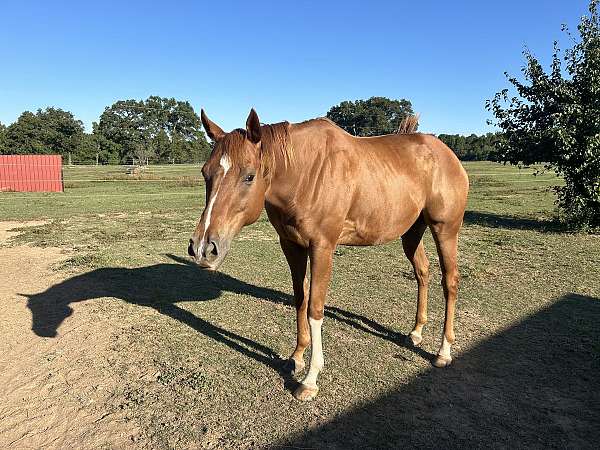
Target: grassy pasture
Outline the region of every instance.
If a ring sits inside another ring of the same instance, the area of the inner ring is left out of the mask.
[[[403,347],[403,336],[411,330],[415,312],[416,284],[399,242],[368,248],[338,247],[324,325],[325,368],[320,378],[320,395],[308,405],[294,401],[288,389],[294,384],[279,373],[280,359],[288,356],[295,343],[295,314],[290,304],[291,280],[275,234],[265,216],[240,233],[220,273],[207,274],[190,265],[184,256],[188,239],[205,201],[199,166],[156,166],[136,176],[127,176],[123,167],[65,167],[65,194],[0,193],[0,220],[48,219],[47,224],[25,229],[11,244],[65,247],[72,256],[56,268],[65,279],[30,299],[33,317],[59,334],[65,307],[43,316],[48,307],[105,298],[94,311],[95,319],[113,326],[111,369],[119,380],[108,408],[127,412],[127,419],[141,426],[140,448],[399,448],[404,446],[593,447],[600,435],[600,236],[565,232],[556,225],[551,185],[561,182],[552,173],[533,177],[532,171],[483,162],[465,163],[471,182],[470,200],[460,243],[459,263],[462,278],[456,321],[455,363],[446,370],[434,370],[429,361],[439,346],[444,309],[434,246],[429,233],[424,242],[432,263],[429,316],[421,349]]]

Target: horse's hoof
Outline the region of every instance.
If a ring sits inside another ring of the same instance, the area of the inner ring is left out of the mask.
[[[423,339],[422,336],[414,332],[411,332],[406,338],[406,342],[408,345],[415,346],[415,347],[420,345]]]
[[[283,371],[286,373],[290,374],[294,376],[300,373],[304,370],[305,366],[305,365],[304,361],[299,362],[292,358],[291,358],[284,362]]]
[[[302,384],[301,383],[293,393],[294,398],[299,401],[304,402],[313,400],[316,396],[319,390],[318,386],[312,387]]]
[[[438,368],[442,368],[446,367],[450,365],[453,359],[449,356],[439,355],[438,354],[433,362],[433,365]]]

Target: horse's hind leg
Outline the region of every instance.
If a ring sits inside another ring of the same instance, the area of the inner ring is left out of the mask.
[[[414,328],[407,338],[408,343],[416,346],[422,342],[422,330],[427,321],[427,305],[429,274],[429,262],[423,244],[422,238],[426,225],[421,216],[413,226],[402,237],[402,243],[405,254],[408,259],[412,264],[418,288],[417,299],[417,309]]]
[[[431,224],[431,228],[436,244],[438,252],[442,274],[442,285],[446,302],[444,328],[442,342],[440,349],[433,363],[437,367],[444,367],[450,364],[452,360],[450,351],[451,345],[455,342],[454,325],[455,303],[456,304],[459,275],[457,264],[457,256],[458,234],[460,227],[460,221],[457,226],[446,223]]]

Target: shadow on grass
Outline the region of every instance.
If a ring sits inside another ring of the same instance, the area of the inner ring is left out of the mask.
[[[600,306],[600,299],[570,293],[560,298],[552,305],[458,356],[452,366],[444,370],[432,369],[406,384],[372,402],[358,406],[329,422],[293,436],[278,444],[273,448],[326,448],[330,449],[397,448],[596,448],[600,439]]]
[[[492,213],[476,211],[466,211],[464,217],[464,223],[471,225],[478,225],[491,228],[499,228],[525,230],[530,230],[546,232],[551,232],[566,231],[566,226],[555,220],[540,220],[510,216],[499,215]]]
[[[44,337],[56,337],[58,328],[65,319],[73,313],[70,304],[86,300],[107,297],[117,298],[132,304],[150,307],[237,351],[242,354],[281,372],[283,363],[272,349],[253,340],[213,324],[178,306],[176,302],[195,301],[208,301],[216,299],[225,291],[292,306],[293,297],[276,290],[255,286],[219,272],[212,272],[199,269],[197,265],[189,260],[172,255],[166,255],[175,262],[136,268],[100,268],[65,280],[38,294],[28,295],[27,305],[32,314],[32,330],[36,335]],[[325,316],[384,339],[404,345],[405,335],[393,331],[363,316],[335,307],[326,307]],[[418,354],[426,358],[433,356],[420,349],[412,349]]]

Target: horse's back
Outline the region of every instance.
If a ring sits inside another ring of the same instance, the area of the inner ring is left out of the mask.
[[[419,133],[411,134],[397,134],[366,138],[354,138],[356,145],[355,158],[361,162],[357,164],[361,169],[360,180],[368,180],[369,187],[358,187],[365,194],[355,197],[361,199],[362,206],[356,209],[364,211],[366,204],[368,208],[377,207],[386,212],[384,215],[376,214],[397,231],[390,234],[403,234],[423,212],[429,222],[445,222],[460,223],[464,213],[469,185],[467,174],[454,152],[435,136]]]
[[[301,196],[294,196],[298,211],[303,210],[304,223],[322,222],[335,223],[340,219],[343,223],[338,243],[356,245],[369,245],[391,241],[402,235],[411,227],[421,214],[425,214],[433,221],[455,221],[460,214],[460,221],[465,207],[468,182],[464,169],[452,151],[434,136],[420,133],[387,135],[374,137],[354,137],[329,121],[318,119],[293,126],[294,146],[298,150],[304,173],[310,174],[301,181]]]
[[[446,189],[452,186],[459,188],[455,194],[459,196],[467,193],[462,191],[468,190],[468,178],[465,170],[453,151],[434,135],[419,133],[394,134],[365,138],[354,138],[356,150],[356,159],[366,162],[370,170],[375,169],[369,161],[374,161],[377,166],[374,171],[383,173],[390,172],[396,174],[401,178],[412,179],[421,184],[426,191],[436,194],[439,189]]]

